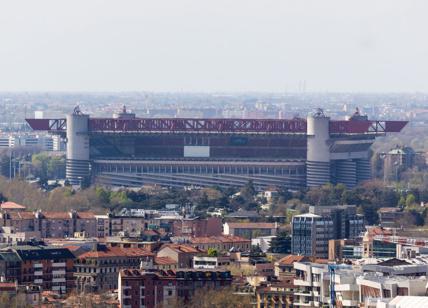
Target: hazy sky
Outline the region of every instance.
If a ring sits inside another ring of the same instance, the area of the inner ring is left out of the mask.
[[[395,0],[293,0],[261,1],[241,0],[173,0],[169,1],[83,0],[64,1],[58,0],[45,0],[13,1],[0,0],[0,90],[110,91],[125,90],[168,91],[296,91],[300,80],[305,80],[309,91],[428,91],[428,1]]]

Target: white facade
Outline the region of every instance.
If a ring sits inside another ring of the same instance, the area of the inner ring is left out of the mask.
[[[327,303],[329,294],[328,281],[324,278],[328,276],[328,269],[326,264],[306,263],[294,262],[294,268],[296,271],[296,277],[294,280],[294,284],[297,289],[294,294],[294,305],[297,307],[322,307],[323,303]]]

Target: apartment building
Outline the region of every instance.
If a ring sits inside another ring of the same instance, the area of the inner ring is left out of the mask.
[[[73,270],[74,260],[74,256],[67,248],[60,248],[38,245],[19,245],[12,248],[8,248],[4,251],[15,253],[20,260],[20,268],[18,276],[18,283],[21,285],[34,285],[39,286],[44,290],[48,290],[63,294],[70,292],[74,287]]]
[[[330,276],[325,278],[334,280],[329,282],[330,298],[331,296],[331,290],[332,284],[334,284],[334,304],[338,307],[359,308],[359,289],[356,280],[362,273],[359,269],[352,268],[352,266],[348,266],[346,269],[342,264],[341,268],[335,269]],[[330,304],[331,298],[326,300]]]
[[[213,257],[205,256],[194,256],[193,259],[193,268],[198,269],[214,269],[230,265],[231,261],[229,256],[217,256]]]
[[[276,223],[252,222],[250,223],[242,222],[226,222],[223,226],[223,233],[226,235],[232,235],[242,237],[249,239],[262,236],[273,236],[277,234],[278,224]]]
[[[22,260],[21,260],[16,252],[12,251],[0,251],[0,276],[3,281],[12,282],[17,281],[21,279],[21,264]]]
[[[293,303],[295,307],[322,307],[322,304],[327,302],[329,294],[329,281],[324,279],[324,276],[328,276],[328,268],[326,264],[322,264],[306,262],[295,262],[294,266],[296,273],[294,281],[295,290]]]
[[[15,245],[32,240],[40,240],[41,238],[41,233],[38,231],[30,231],[16,232],[16,230],[12,227],[0,227],[0,244],[11,245]]]
[[[425,276],[417,277],[395,276],[390,277],[380,276],[375,273],[366,273],[356,279],[359,290],[359,302],[365,305],[363,307],[368,307],[371,303],[379,301],[389,300],[397,296],[426,296],[427,287],[427,279]]]
[[[126,216],[112,215],[109,217],[110,221],[110,235],[112,236],[125,235],[134,236],[138,236],[146,230],[148,225],[144,217],[134,216]]]
[[[285,281],[281,281],[277,282],[266,282],[261,284],[255,288],[256,302],[256,308],[268,308],[272,307],[285,308],[290,308],[294,307],[294,295],[295,289],[294,285],[290,283]]]
[[[172,229],[173,236],[203,237],[214,236],[218,236],[222,235],[223,228],[221,218],[215,217],[211,217],[204,219],[196,218],[184,218],[173,222]]]
[[[217,250],[219,252],[226,252],[231,250],[245,252],[250,251],[251,247],[251,240],[239,236],[227,235],[222,236],[198,237],[190,238],[189,243],[193,246],[199,249],[207,251],[209,248]]]
[[[0,211],[0,226],[5,227],[12,227],[17,232],[22,232],[39,231],[42,238],[61,238],[74,236],[74,232],[83,233],[88,237],[97,237],[97,227],[95,215],[91,212],[78,212],[74,211],[66,212],[42,211],[31,212],[23,211]]]
[[[211,270],[195,269],[178,269],[175,271],[156,271],[134,270],[124,270],[120,271],[118,284],[119,300],[121,308],[153,308],[163,306],[172,307],[176,304],[178,299],[186,301],[192,297],[196,290],[204,288],[212,290],[230,286],[232,282],[232,277],[230,271],[218,269]]]
[[[309,262],[310,258],[305,256],[297,255],[288,255],[274,263],[275,269],[275,276],[276,276],[278,280],[285,281],[289,283],[293,283],[294,279],[295,279],[296,271],[294,267],[294,263],[297,262]]]
[[[75,260],[75,271],[74,275],[76,280],[76,287],[79,292],[96,292],[116,289],[118,281],[118,274],[120,270],[125,268],[130,269],[137,269],[141,267],[152,268],[154,261],[154,254],[144,249],[136,248],[109,247],[102,245],[98,245],[96,250],[84,253]]]
[[[157,254],[157,257],[168,257],[175,261],[179,268],[191,268],[193,264],[193,257],[201,254],[205,254],[205,252],[199,249],[189,245],[175,244],[166,244],[161,247]]]

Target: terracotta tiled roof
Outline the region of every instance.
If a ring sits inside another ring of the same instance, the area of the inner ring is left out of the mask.
[[[301,262],[307,260],[305,259],[309,259],[307,257],[298,255],[289,255],[279,260],[278,263],[281,265],[291,265],[296,262]]]
[[[170,257],[155,257],[155,264],[158,265],[174,265],[178,263]]]
[[[18,203],[7,201],[9,202],[5,202],[0,205],[0,208],[3,209],[26,209],[26,207],[22,205],[16,204]]]
[[[16,283],[8,282],[0,282],[0,291],[13,290],[15,290],[17,287],[18,286],[14,284]]]
[[[328,264],[329,262],[329,260],[327,259],[322,259],[318,258],[314,260],[313,263],[324,264]]]
[[[119,257],[127,257],[150,256],[154,256],[154,254],[144,249],[140,248],[132,248],[112,247],[108,247],[105,249],[97,251],[93,251],[87,252],[79,256],[79,259],[90,258],[98,258]]]
[[[273,229],[277,227],[278,226],[274,223],[265,223],[262,222],[258,223],[227,223],[230,228],[236,228],[255,229]]]
[[[191,253],[198,253],[202,251],[190,245],[176,244],[165,244],[161,249],[168,247],[178,252]]]
[[[70,219],[70,214],[67,212],[53,212],[50,211],[46,212],[42,212],[43,217],[47,219]]]
[[[195,237],[190,239],[190,243],[195,244],[201,244],[220,243],[226,243],[247,242],[252,242],[248,239],[247,239],[237,236],[227,235],[223,236],[200,237]]]
[[[95,214],[92,212],[77,212],[77,217],[83,219],[95,219]]]
[[[10,212],[9,215],[10,219],[15,220],[19,220],[26,219],[26,220],[30,219],[34,219],[35,217],[34,213],[32,212],[22,211],[18,211],[20,212]]]

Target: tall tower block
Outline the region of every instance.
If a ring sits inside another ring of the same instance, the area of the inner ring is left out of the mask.
[[[70,184],[75,185],[81,184],[89,179],[90,173],[89,150],[89,139],[88,130],[89,116],[83,114],[76,108],[74,113],[66,116],[67,124],[66,132],[67,134],[67,144],[66,167],[66,177]]]
[[[315,187],[323,185],[330,182],[330,156],[329,141],[330,137],[329,132],[329,128],[330,118],[324,115],[322,111],[320,110],[312,115],[308,116],[307,121],[307,151],[306,174],[307,187]]]

